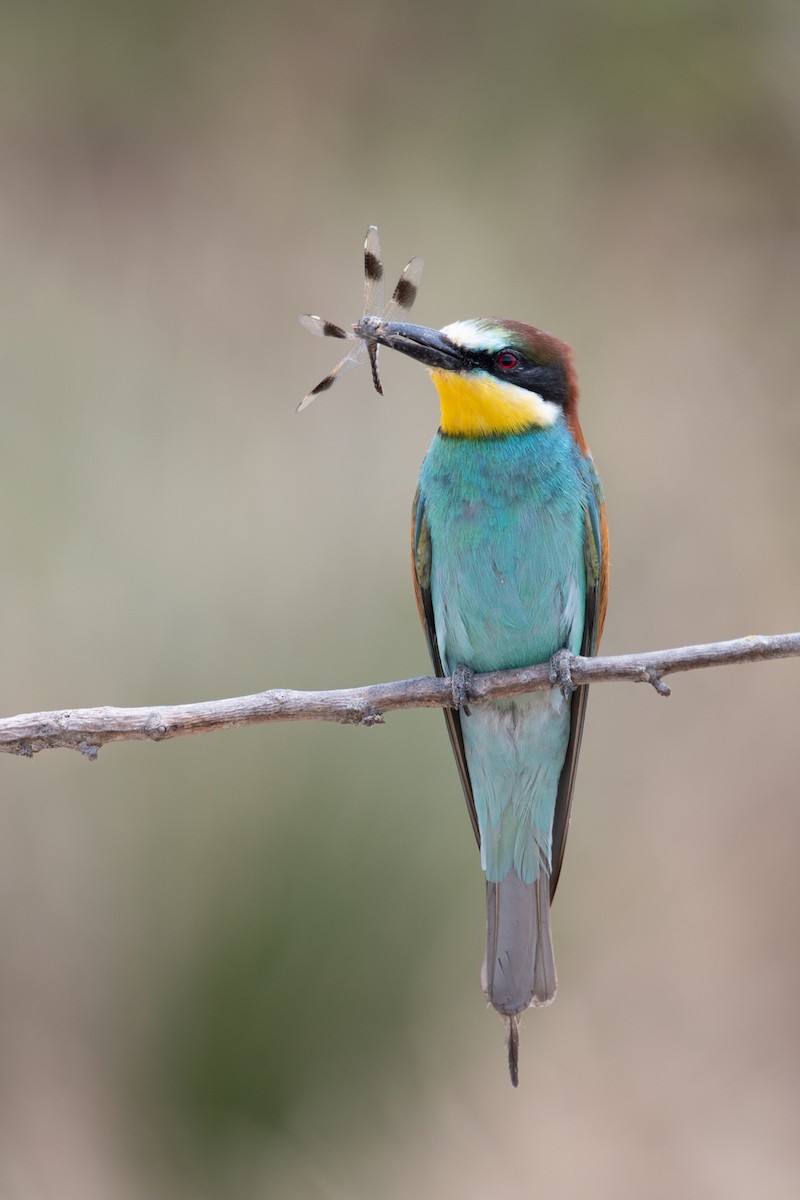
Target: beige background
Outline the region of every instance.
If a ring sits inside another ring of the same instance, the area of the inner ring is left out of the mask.
[[[433,390],[414,363],[384,357],[385,400],[373,396],[363,370],[298,418],[296,402],[332,365],[337,347],[308,339],[295,314],[309,308],[346,323],[359,314],[359,248],[368,222],[380,224],[390,277],[416,252],[428,263],[415,316],[428,325],[494,312],[542,325],[574,344],[583,387],[583,423],[605,483],[612,529],[613,583],[605,650],[618,652],[798,628],[800,9],[786,0],[444,4],[321,3],[8,2],[0,18],[0,435],[2,711],[211,698],[273,686],[330,687],[403,677],[428,670],[408,576],[408,514],[418,466],[438,420]],[[554,918],[560,997],[524,1021],[520,1091],[507,1084],[501,1024],[486,1010],[478,979],[483,937],[482,878],[442,721],[431,711],[392,716],[383,730],[281,726],[104,751],[94,766],[66,751],[0,763],[0,1196],[5,1200],[442,1197],[796,1198],[800,1184],[797,661],[677,677],[671,701],[632,685],[597,686],[592,697],[571,838]]]

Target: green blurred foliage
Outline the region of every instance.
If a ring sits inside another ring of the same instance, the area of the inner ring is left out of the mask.
[[[380,224],[390,276],[413,253],[428,259],[417,314],[428,325],[496,311],[548,327],[576,346],[587,433],[604,479],[612,522],[613,586],[606,647],[611,653],[796,626],[798,473],[797,347],[800,24],[797,6],[779,2],[404,4],[25,3],[8,0],[0,13],[0,372],[4,401],[0,464],[6,518],[0,527],[4,712],[84,704],[151,704],[246,693],[270,686],[336,687],[427,671],[408,575],[408,515],[418,466],[437,421],[434,393],[413,363],[384,361],[385,402],[373,397],[363,371],[297,419],[294,405],[332,364],[331,346],[307,340],[294,315],[310,308],[347,323],[359,311],[359,244],[369,221]],[[104,750],[95,766],[62,753],[3,763],[0,856],[0,1194],[4,1197],[366,1196],[524,1194],[715,1197],[796,1196],[800,1170],[792,1117],[797,1105],[797,807],[795,663],[682,677],[669,704],[631,687],[594,688],[555,932],[561,987],[556,1006],[525,1020],[520,1093],[507,1087],[500,1024],[486,1012],[478,981],[483,921],[481,872],[439,715],[399,714],[374,731],[296,725]]]

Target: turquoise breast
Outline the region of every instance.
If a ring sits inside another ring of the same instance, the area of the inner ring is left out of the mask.
[[[566,427],[561,422],[553,428],[497,438],[467,439],[437,435],[421,469],[420,484],[432,543],[432,595],[440,653],[449,670],[461,662],[478,672],[544,661],[565,644],[579,650],[583,624],[585,578],[583,558],[586,493],[581,456]]]

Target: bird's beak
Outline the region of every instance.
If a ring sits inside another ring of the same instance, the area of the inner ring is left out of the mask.
[[[364,333],[368,334],[369,339],[389,348],[399,351],[429,367],[444,370],[463,370],[463,350],[444,335],[441,331],[418,325],[365,319],[361,324]]]

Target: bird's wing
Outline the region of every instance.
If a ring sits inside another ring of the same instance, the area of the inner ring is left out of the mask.
[[[608,580],[608,532],[602,488],[591,459],[587,457],[585,464],[587,476],[587,505],[585,515],[584,555],[586,578],[586,593],[584,626],[580,654],[586,657],[596,654],[602,632],[606,611]],[[559,781],[553,825],[550,890],[551,900],[554,896],[560,873],[569,825],[572,798],[588,698],[588,686],[581,686],[574,691],[571,702],[570,733],[566,756]]]
[[[431,589],[431,569],[432,551],[430,534],[422,498],[418,489],[412,506],[412,573],[418,607],[435,673],[441,678],[448,674],[443,665],[436,634]],[[465,755],[460,712],[451,708],[444,708],[444,713],[451,744],[458,769],[474,833],[480,846],[480,835],[471,781]]]

